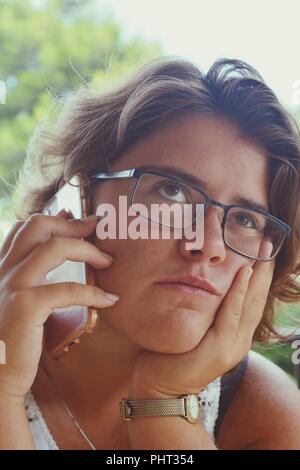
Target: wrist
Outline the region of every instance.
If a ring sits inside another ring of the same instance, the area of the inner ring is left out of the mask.
[[[24,408],[25,397],[18,397],[12,396],[8,394],[4,393],[0,391],[0,407],[2,408],[8,406],[12,406],[16,408],[20,408],[20,409]]]
[[[180,394],[172,394],[158,390],[153,387],[147,383],[143,381],[139,380],[140,381],[133,381],[129,390],[128,395],[128,400],[149,399],[157,399],[172,398],[176,398],[180,396]]]
[[[19,401],[15,402],[15,400],[11,401],[11,396],[7,399],[2,397],[0,404],[0,450],[34,450],[36,449],[30,429],[24,404]]]

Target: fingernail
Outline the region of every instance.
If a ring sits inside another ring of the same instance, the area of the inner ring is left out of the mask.
[[[85,222],[89,223],[93,223],[97,221],[98,220],[98,216],[96,215],[91,215],[89,216],[88,216],[83,219],[81,219]]]
[[[110,262],[112,262],[114,258],[110,255],[106,253],[101,252],[101,255]]]
[[[66,215],[68,215],[68,213],[65,209],[61,209],[57,214],[57,216]]]
[[[119,300],[120,297],[118,295],[110,293],[105,292],[105,296],[112,302],[117,302],[115,301]]]

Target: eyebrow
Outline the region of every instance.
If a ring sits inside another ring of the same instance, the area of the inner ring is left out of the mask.
[[[208,193],[209,191],[207,183],[200,178],[193,175],[189,173],[184,170],[171,166],[160,165],[156,165],[155,169],[165,171],[166,172],[172,174],[181,178],[186,182],[198,187]],[[269,209],[266,205],[250,199],[242,197],[235,197],[233,204],[243,205],[245,208],[254,209],[268,213],[269,213]],[[142,167],[147,169],[155,168],[149,167]]]

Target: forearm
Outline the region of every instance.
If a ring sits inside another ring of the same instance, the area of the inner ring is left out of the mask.
[[[16,403],[0,398],[0,450],[35,450],[35,446],[32,437],[29,427],[24,406],[20,403]]]
[[[140,417],[127,421],[128,431],[131,445],[134,450],[144,449],[142,450],[151,449],[166,450],[171,449],[178,450],[182,449],[195,450],[218,450],[210,436],[205,429],[201,421],[194,424],[190,423],[182,417],[163,417]],[[154,391],[143,388],[136,387],[130,389],[128,399],[145,399],[172,398],[171,396],[161,394]]]

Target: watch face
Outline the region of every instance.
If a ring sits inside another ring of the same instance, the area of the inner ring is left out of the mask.
[[[187,405],[188,413],[191,419],[195,421],[198,419],[199,415],[199,407],[198,396],[195,394],[191,395],[189,395]]]

